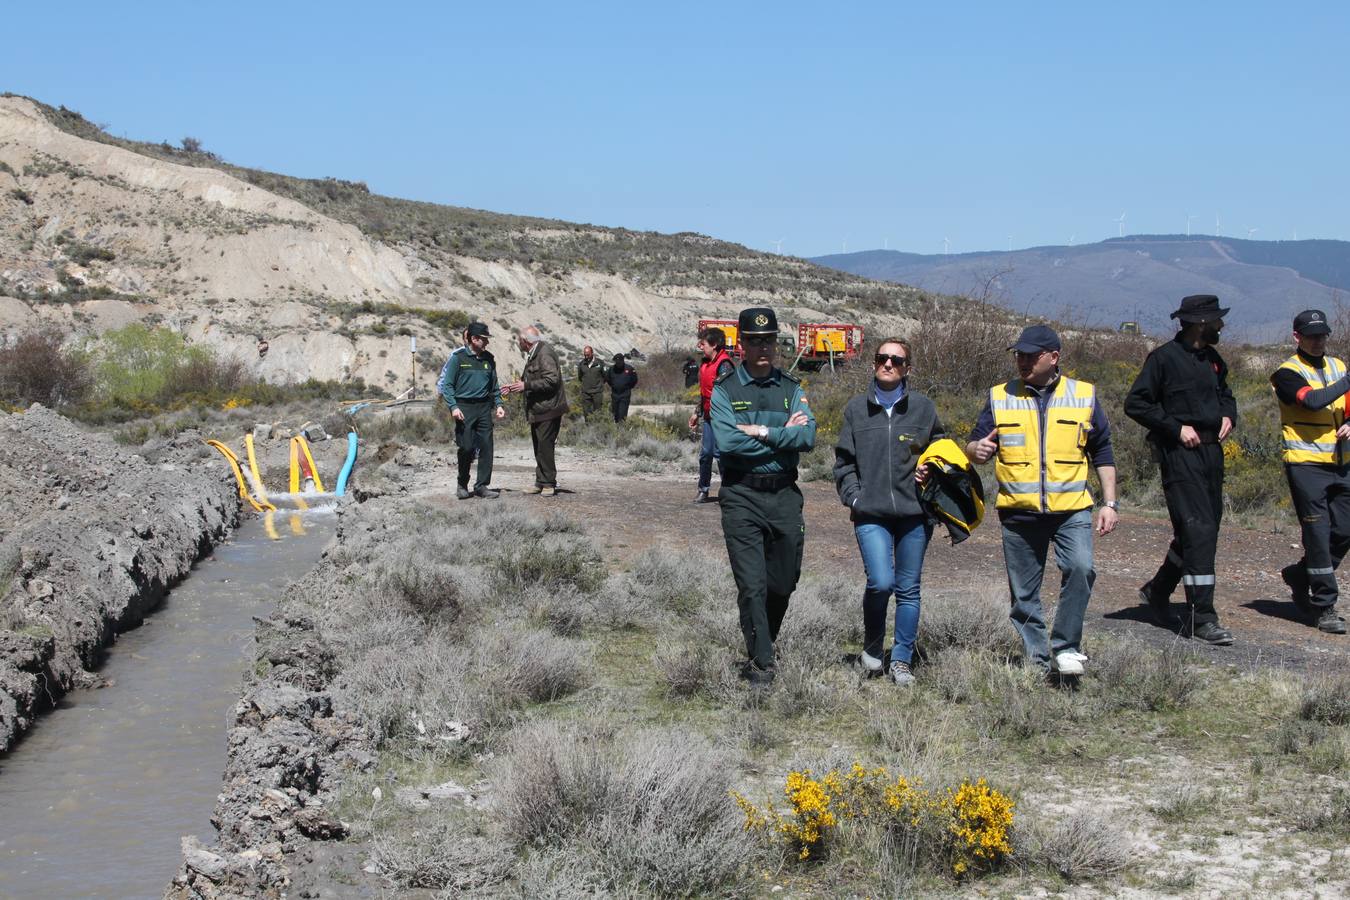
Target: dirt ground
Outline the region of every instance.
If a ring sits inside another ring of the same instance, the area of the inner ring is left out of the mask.
[[[627,559],[650,546],[705,552],[718,561],[726,559],[717,505],[693,505],[696,477],[685,459],[653,465],[657,472],[636,472],[632,461],[570,447],[558,447],[560,495],[537,500],[584,524],[614,558]],[[1297,533],[1276,534],[1227,522],[1221,533],[1218,558],[1218,608],[1222,623],[1235,634],[1233,647],[1203,649],[1215,658],[1244,668],[1267,666],[1314,672],[1350,664],[1350,636],[1325,635],[1301,620],[1278,574],[1281,567],[1301,556]],[[1124,511],[1116,532],[1096,541],[1096,581],[1085,630],[1085,647],[1090,655],[1092,632],[1099,629],[1158,644],[1178,639],[1174,633],[1153,624],[1138,603],[1137,588],[1153,575],[1172,535],[1167,519]],[[807,537],[803,575],[856,574],[861,586],[862,568],[851,525],[830,481],[803,483]],[[997,519],[992,514],[966,543],[953,547],[942,530],[935,533],[925,564],[924,584],[1003,582],[1005,578]],[[533,461],[529,445],[513,442],[497,447],[493,486],[508,492],[522,490],[532,484]],[[1046,581],[1048,600],[1056,595],[1058,578],[1051,564]],[[1172,600],[1178,614],[1184,610],[1180,588]],[[447,494],[453,499],[453,478],[446,469]]]

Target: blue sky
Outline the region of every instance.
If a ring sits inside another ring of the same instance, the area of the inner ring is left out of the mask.
[[[72,108],[130,138],[175,141],[188,134],[232,162],[291,174],[364,180],[379,193],[493,210],[660,231],[695,231],[794,256],[875,248],[954,252],[1097,240],[1116,234],[1122,211],[1126,233],[1185,232],[1213,233],[1216,214],[1223,234],[1267,238],[1350,237],[1350,5],[1327,3],[1074,3],[612,4],[296,3],[195,5],[179,3],[24,5],[6,9],[0,88]]]

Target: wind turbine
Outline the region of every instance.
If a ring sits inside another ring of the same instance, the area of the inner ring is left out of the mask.
[[[1247,230],[1247,239],[1251,240],[1253,234],[1259,231],[1259,229],[1254,227],[1249,227]]]
[[[842,252],[846,254],[847,252],[847,235],[844,235],[842,242]]]
[[[1013,235],[1009,234],[1008,237],[1008,252],[1012,252],[1013,239]]]
[[[1187,216],[1187,224],[1186,233],[1187,237],[1191,237],[1191,221],[1198,217],[1193,215],[1189,214]]]
[[[1123,238],[1123,224],[1125,220],[1126,216],[1126,212],[1122,212],[1121,216],[1116,220],[1118,225],[1118,236]]]
[[[950,246],[950,239],[945,237],[944,238],[943,242],[944,246],[944,255],[948,255]]]
[[[1071,235],[1068,241],[1068,246],[1072,247],[1074,245],[1076,234],[1071,234]]]
[[[777,255],[781,255],[781,247],[785,239],[781,238],[770,242],[775,245],[775,252]]]
[[[1215,235],[1220,237],[1221,233],[1221,228],[1219,215],[1216,211],[1215,222]]]

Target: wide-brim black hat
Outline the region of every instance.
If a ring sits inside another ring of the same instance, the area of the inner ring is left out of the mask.
[[[1179,309],[1171,313],[1170,317],[1179,320],[1184,323],[1203,322],[1211,321],[1226,316],[1231,309],[1219,306],[1219,298],[1215,295],[1191,295],[1183,298]]]

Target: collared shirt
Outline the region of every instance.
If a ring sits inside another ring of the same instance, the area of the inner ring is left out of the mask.
[[[746,366],[740,365],[714,385],[710,402],[710,419],[718,449],[726,466],[757,474],[767,474],[796,470],[800,453],[814,448],[817,425],[800,384],[774,366],[763,379],[752,378]],[[783,410],[736,410],[724,385],[732,378],[743,388],[753,385],[758,388],[782,390],[784,378],[791,382],[790,399]],[[769,433],[763,440],[746,434],[736,427],[741,424],[766,425]],[[800,426],[786,426],[786,421],[798,411],[806,414],[808,421]]]

